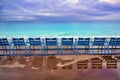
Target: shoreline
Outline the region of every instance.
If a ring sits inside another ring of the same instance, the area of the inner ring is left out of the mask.
[[[0,37],[1,38],[6,38],[10,40],[10,39],[15,38],[24,38],[25,40],[29,38],[44,38],[42,39],[47,38],[56,38],[60,39],[61,38],[71,38],[71,37],[75,39],[76,38],[80,38],[78,37],[85,38],[92,38],[92,39],[96,37],[103,38],[104,37],[110,39],[108,38],[114,37],[119,38],[120,36],[49,36],[45,37],[41,36],[37,36],[33,37],[34,36],[27,37],[23,36],[25,37],[21,36],[17,37],[19,36],[16,37],[10,37],[2,36],[4,37]]]

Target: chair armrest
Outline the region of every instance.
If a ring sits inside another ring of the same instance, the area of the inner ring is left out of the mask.
[[[60,48],[62,45],[62,38],[60,38]]]
[[[107,40],[105,42],[108,46],[110,41]]]
[[[90,43],[93,43],[92,39],[90,37]]]
[[[42,37],[41,44],[45,45],[45,39],[43,38]]]
[[[75,45],[78,46],[78,40],[79,39],[75,38]]]
[[[28,40],[27,38],[26,43],[29,43],[29,39]]]
[[[9,43],[10,47],[13,43],[13,41],[10,41]]]
[[[56,43],[57,41],[57,47],[58,45],[58,37],[57,39]]]

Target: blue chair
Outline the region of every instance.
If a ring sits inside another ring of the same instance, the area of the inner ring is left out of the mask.
[[[48,50],[48,46],[56,46],[56,50],[58,55],[58,39],[56,38],[45,38],[45,55],[46,53],[47,48]]]
[[[85,48],[88,47],[88,54],[90,54],[90,45],[91,39],[89,38],[80,38],[76,39],[76,52],[78,55],[78,47],[80,46],[84,46]]]
[[[119,52],[120,54],[120,38],[118,38],[119,50],[118,54]]]
[[[73,55],[74,53],[74,42],[73,38],[61,38],[61,41],[60,52],[62,56],[62,49],[63,51],[62,47],[65,46],[71,46],[72,52]]]
[[[16,50],[20,50],[21,48],[19,47],[24,47],[24,54],[20,54],[18,55],[23,55],[27,54],[27,53],[26,49],[27,45],[24,40],[24,38],[12,38],[13,48],[13,55],[15,55],[14,52]],[[15,50],[15,48],[16,48],[16,49]]]
[[[112,50],[114,46],[115,48],[113,49],[116,49],[117,46],[120,46],[120,38],[111,37],[109,42],[108,43],[108,54],[110,54],[110,45],[112,47],[111,50]],[[115,53],[115,52],[114,51],[114,53]]]
[[[10,55],[11,44],[9,43],[7,38],[0,38],[0,46],[3,51],[3,55],[5,55],[4,52],[4,50],[6,50],[6,54],[7,56]],[[8,50],[8,54],[7,52]],[[7,47],[8,47],[8,48],[7,49]]]
[[[92,52],[94,55],[94,46],[98,46],[98,52],[100,47],[101,47],[101,52],[102,54],[102,49],[104,46],[104,55],[106,51],[105,46],[106,46],[105,42],[106,44],[106,38],[94,38],[94,40],[92,44]]]
[[[33,46],[33,50],[35,46],[40,46],[40,53],[42,53],[42,42],[40,38],[29,38],[28,41],[29,45],[30,43],[29,48],[29,52],[31,55],[30,51]],[[35,55],[35,54],[34,53],[34,55]],[[36,55],[37,55],[37,54],[36,53]],[[38,55],[39,55],[39,54],[38,53]]]

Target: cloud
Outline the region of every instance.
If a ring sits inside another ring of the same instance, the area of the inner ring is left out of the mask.
[[[23,21],[36,20],[36,17],[32,16],[18,16],[14,15],[16,16],[2,16],[0,17],[0,21],[3,21],[1,20],[6,21]]]
[[[120,12],[118,13],[114,13],[107,15],[103,17],[98,16],[92,17],[92,20],[120,20],[120,16],[119,18]]]
[[[72,22],[72,20],[80,20],[87,19],[85,20],[100,19],[102,20],[107,19],[115,19],[120,20],[120,16],[118,16],[118,15],[120,11],[120,5],[119,0],[2,0],[0,4],[0,19],[3,20],[14,20],[14,19],[19,21],[20,20],[43,20],[47,19],[50,20],[54,20],[54,19],[59,21],[60,20],[66,21],[67,19],[69,22],[70,18]],[[117,18],[116,16],[117,14]],[[56,19],[57,18],[59,19]]]
[[[115,12],[120,12],[120,5],[115,5],[108,3],[104,2],[100,2],[102,3],[99,3],[99,5],[94,5],[93,8],[96,8],[101,11],[108,12],[108,11]]]
[[[116,4],[120,3],[120,0],[100,0],[100,2],[107,2],[112,4]]]

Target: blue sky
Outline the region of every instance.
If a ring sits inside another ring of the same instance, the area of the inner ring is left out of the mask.
[[[41,21],[71,21],[88,20],[120,20],[120,0],[0,0],[0,20],[3,21],[32,21],[36,20]]]

